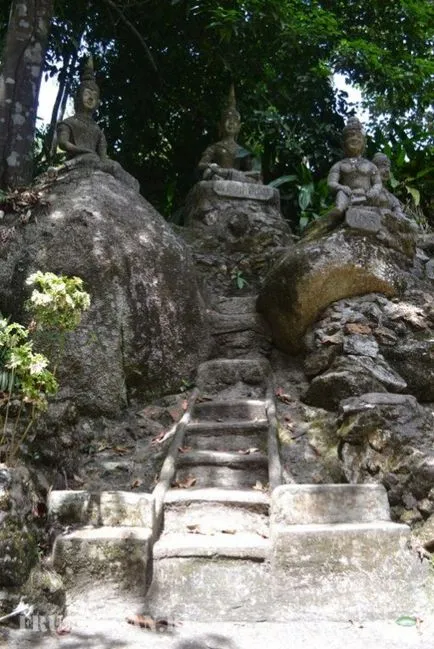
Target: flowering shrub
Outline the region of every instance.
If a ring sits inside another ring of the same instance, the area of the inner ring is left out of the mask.
[[[40,414],[47,408],[49,396],[56,394],[58,390],[58,384],[55,377],[56,365],[52,372],[48,368],[50,361],[46,356],[33,350],[33,341],[29,340],[30,332],[38,329],[49,332],[53,340],[60,341],[60,348],[57,352],[59,361],[66,333],[72,331],[79,324],[82,314],[90,305],[90,297],[83,289],[83,281],[76,277],[58,276],[52,273],[43,273],[39,271],[28,278],[27,284],[35,287],[27,306],[33,317],[29,330],[17,323],[9,323],[7,319],[0,317],[0,417],[3,421],[3,427],[0,433],[0,461],[4,460],[10,464],[14,461],[30,429]]]

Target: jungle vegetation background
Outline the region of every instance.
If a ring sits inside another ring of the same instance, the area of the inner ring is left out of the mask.
[[[0,42],[5,66],[12,35],[7,40],[9,11],[17,4],[28,5],[36,19],[39,6],[52,15],[42,74],[59,74],[59,92],[51,126],[39,135],[34,164],[37,171],[56,160],[52,141],[55,121],[62,116],[67,97],[73,94],[84,58],[92,52],[102,99],[97,120],[104,129],[109,143],[109,153],[140,181],[142,194],[167,217],[176,219],[189,188],[196,181],[195,168],[205,147],[218,138],[218,121],[230,84],[233,80],[243,124],[239,141],[261,159],[264,181],[280,184],[286,215],[293,225],[319,214],[329,201],[324,179],[330,167],[341,155],[340,132],[352,109],[346,93],[333,88],[332,75],[337,72],[362,90],[365,107],[369,112],[368,157],[380,149],[391,155],[394,172],[394,190],[424,222],[434,224],[433,190],[434,6],[431,0],[171,0],[4,0],[0,4]]]

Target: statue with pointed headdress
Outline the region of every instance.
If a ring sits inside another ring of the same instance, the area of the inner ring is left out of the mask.
[[[221,179],[252,183],[260,182],[260,172],[252,170],[252,155],[235,141],[240,131],[241,125],[240,115],[236,106],[235,91],[232,83],[227,104],[222,111],[220,126],[221,139],[207,148],[201,158],[198,167],[204,180],[216,180]]]
[[[56,127],[57,135],[57,141],[59,148],[66,152],[67,156],[66,168],[70,169],[82,165],[109,173],[137,191],[139,190],[139,182],[125,171],[120,164],[110,159],[107,154],[107,143],[104,133],[93,118],[93,114],[100,104],[100,91],[95,79],[92,56],[85,65],[75,100],[75,114],[59,122]]]

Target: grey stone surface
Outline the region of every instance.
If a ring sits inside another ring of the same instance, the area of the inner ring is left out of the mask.
[[[203,363],[199,366],[198,370],[196,383],[200,390],[206,394],[212,394],[217,392],[241,381],[251,386],[257,386],[263,388],[263,396],[265,396],[267,381],[271,369],[269,363],[264,359],[218,359]]]
[[[344,338],[343,343],[343,351],[347,354],[353,354],[375,358],[378,355],[379,349],[378,343],[373,336],[353,334]]]
[[[183,490],[171,490],[171,495],[168,500],[166,493],[164,511],[164,535],[179,532],[198,534],[211,535],[224,532],[231,535],[241,532],[251,532],[268,538],[268,513],[269,505],[268,498],[262,492],[250,491],[222,491],[214,488],[207,490],[194,490],[194,494],[186,493],[191,499],[181,498],[176,501],[175,496],[179,491],[183,495]],[[262,496],[262,498],[252,498],[249,494]],[[207,493],[213,492],[213,500]],[[207,492],[203,497],[200,492]]]
[[[265,419],[261,421],[245,422],[236,421],[218,422],[202,422],[192,423],[187,426],[186,433],[184,440],[184,446],[188,448],[192,447],[198,450],[233,451],[233,452],[244,451],[248,451],[255,448],[266,453],[267,441],[268,423]]]
[[[379,231],[381,227],[381,213],[372,208],[354,207],[349,207],[346,212],[345,217],[345,224],[348,227],[368,232],[372,232],[375,233]]]
[[[432,486],[434,482],[434,427],[432,411],[422,407],[413,396],[384,393],[373,393],[342,401],[339,434],[341,438],[340,454],[343,469],[349,482],[381,482],[386,486],[393,517],[410,522],[422,519],[423,515],[418,510],[420,502],[422,511],[426,512],[425,499],[433,500]]]
[[[375,521],[390,521],[390,513],[386,489],[381,485],[358,485],[340,484],[330,485],[283,485],[274,489],[271,499],[270,527],[272,533],[281,526],[342,523],[367,523]]]
[[[106,491],[99,493],[90,493],[86,491],[79,491],[75,492],[70,490],[60,491],[52,490],[49,495],[47,505],[50,518],[63,523],[88,525],[145,527],[152,530],[154,526],[154,501],[151,494],[137,493],[122,491]]]
[[[213,191],[219,196],[232,198],[251,199],[279,204],[279,193],[277,189],[259,184],[248,183],[242,183],[225,180],[218,180],[213,182]]]
[[[234,399],[225,401],[211,401],[201,402],[196,404],[193,413],[193,420],[200,420],[205,421],[214,420],[218,421],[239,419],[250,420],[261,420],[266,419],[266,404],[265,400],[248,400],[250,399],[238,400]]]
[[[223,489],[253,489],[259,481],[264,488],[268,483],[268,468],[262,464],[240,467],[221,466],[213,464],[208,465],[203,464],[187,467],[179,467],[176,473],[175,481],[181,483],[194,477],[196,487],[219,487]]]
[[[267,276],[258,297],[258,309],[264,316],[272,330],[274,343],[283,351],[291,353],[300,350],[303,344],[303,336],[307,329],[327,306],[339,299],[375,292],[380,292],[388,296],[392,296],[398,293],[402,287],[402,258],[391,250],[371,241],[355,231],[347,229],[338,231],[318,241],[306,242],[302,241],[280,258]]]
[[[60,400],[64,404],[63,423],[75,413],[118,415],[129,399],[139,394],[166,392],[177,388],[207,355],[208,348],[206,315],[198,289],[189,251],[158,212],[141,196],[109,174],[98,171],[91,172],[78,168],[59,175],[56,181],[39,180],[45,205],[33,214],[34,218],[19,230],[13,242],[4,247],[0,268],[1,285],[0,304],[2,313],[20,321],[22,317],[23,302],[27,297],[24,280],[37,269],[81,277],[91,298],[91,305],[77,330],[68,336],[62,361],[58,367],[58,377],[61,387]],[[59,425],[60,411],[58,404],[54,420]],[[67,407],[72,399],[75,409],[72,414]],[[170,359],[170,363],[162,363],[162,357]]]
[[[125,585],[138,585],[144,588],[149,581],[151,570],[150,556],[152,544],[152,532],[145,528],[139,527],[102,527],[96,528],[91,527],[80,529],[57,537],[53,548],[53,566],[64,576],[66,583],[83,584],[90,583],[95,579],[114,579]]]

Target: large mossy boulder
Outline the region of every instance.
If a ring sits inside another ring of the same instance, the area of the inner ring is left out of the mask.
[[[288,250],[274,266],[266,278],[258,298],[257,307],[270,324],[275,344],[283,351],[291,353],[299,351],[302,346],[303,336],[308,327],[329,304],[341,299],[376,292],[389,296],[397,295],[404,289],[401,269],[407,265],[406,257],[384,246],[379,242],[355,231],[341,229],[317,241],[302,242]]]
[[[55,180],[41,177],[33,190],[38,193],[38,201],[27,215],[26,223],[15,221],[13,233],[0,248],[0,311],[19,320],[25,319],[23,304],[27,296],[25,281],[32,272],[39,270],[81,277],[91,297],[91,306],[76,332],[69,336],[58,372],[62,401],[71,402],[81,414],[116,416],[131,399],[175,391],[194,371],[207,354],[208,327],[191,260],[186,246],[154,208],[138,193],[108,173],[78,167],[72,170],[60,172]]]

